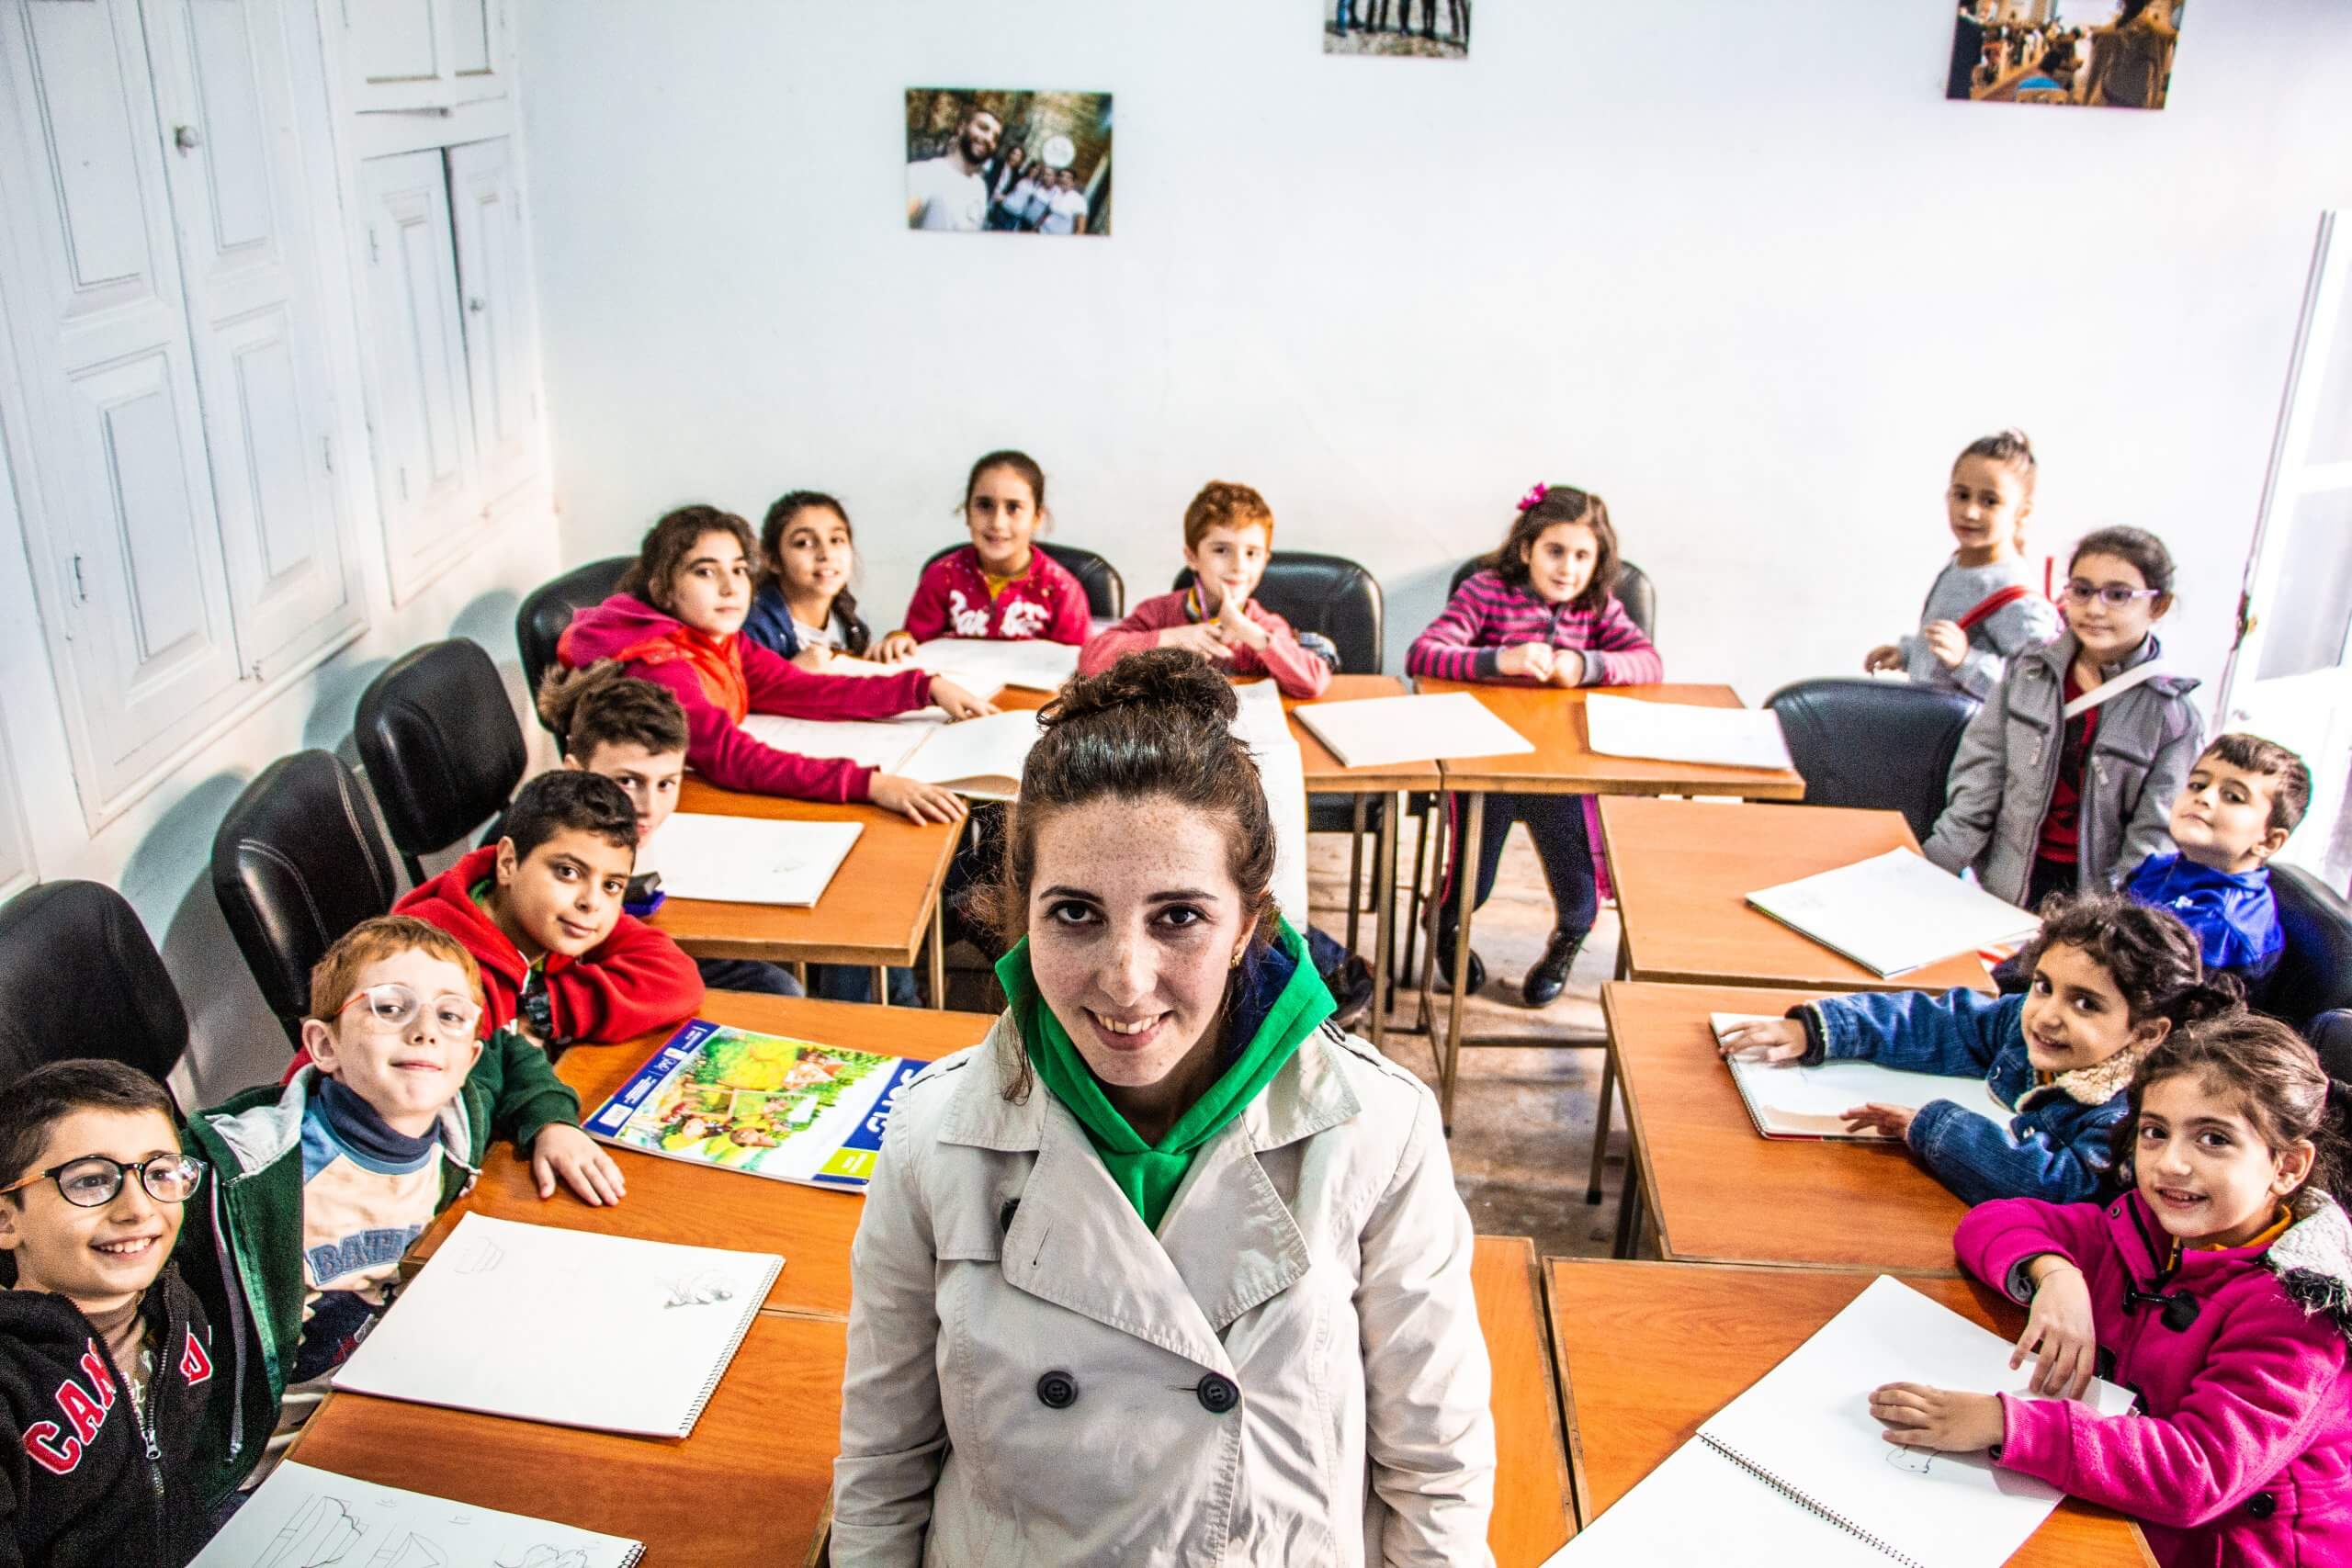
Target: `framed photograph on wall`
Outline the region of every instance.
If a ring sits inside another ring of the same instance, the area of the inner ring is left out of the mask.
[[[906,206],[908,228],[922,231],[1107,236],[1111,232],[1113,96],[1107,93],[920,88],[906,90]]]
[[[2159,109],[2165,107],[2186,0],[1958,0],[1946,96],[1951,99]]]
[[[1466,59],[1469,46],[1472,0],[1322,0],[1324,17],[1323,49],[1326,54],[1368,55],[1436,59]]]

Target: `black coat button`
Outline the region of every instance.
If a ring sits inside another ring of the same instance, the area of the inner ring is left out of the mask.
[[[2276,1512],[2277,1501],[2273,1494],[2267,1492],[2254,1494],[2245,1503],[2245,1510],[2249,1516],[2257,1520],[2267,1519]]]
[[[1057,1410],[1067,1409],[1077,1402],[1079,1395],[1078,1384],[1071,1374],[1064,1371],[1055,1370],[1043,1374],[1036,1382],[1036,1393],[1040,1403],[1048,1408]]]
[[[1240,1391],[1233,1381],[1220,1374],[1212,1372],[1204,1376],[1196,1386],[1196,1396],[1204,1408],[1213,1415],[1221,1416],[1234,1409],[1240,1401]]]

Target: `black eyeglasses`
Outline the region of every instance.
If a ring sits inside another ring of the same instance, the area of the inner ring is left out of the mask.
[[[136,1170],[145,1192],[159,1202],[182,1202],[197,1191],[208,1165],[202,1158],[186,1154],[155,1155],[141,1162],[120,1162],[103,1156],[83,1156],[34,1174],[1,1190],[0,1194],[13,1193],[45,1180],[53,1180],[64,1201],[77,1207],[96,1208],[112,1202],[121,1190],[128,1174]]]

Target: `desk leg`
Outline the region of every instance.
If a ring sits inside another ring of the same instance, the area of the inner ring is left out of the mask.
[[[1351,956],[1357,953],[1360,935],[1360,913],[1362,902],[1363,840],[1366,826],[1366,796],[1359,791],[1351,796],[1351,829],[1350,878],[1345,944],[1347,952]]]
[[[1603,1074],[1598,1099],[1595,1131],[1586,1201],[1588,1204],[1598,1204],[1601,1201],[1607,1140],[1611,1122],[1615,1074],[1613,1047],[1605,1046]],[[1622,928],[1614,977],[1620,981],[1627,979],[1629,965]]]
[[[876,1005],[889,1006],[888,967],[876,964],[872,968],[872,981]]]
[[[928,979],[933,1010],[944,1010],[945,1003],[945,987],[944,897],[934,899],[932,912]]]
[[[1435,1032],[1432,996],[1436,983],[1434,942],[1430,939],[1438,919],[1438,898],[1433,890],[1425,897],[1416,891],[1420,918],[1415,923],[1413,941],[1420,946],[1416,1019],[1413,1032],[1430,1038],[1433,1063],[1442,1075],[1442,1052]],[[1441,877],[1454,838],[1447,795],[1435,794],[1424,832],[1425,840],[1433,838],[1432,861]],[[1408,972],[1415,966],[1408,959]]]
[[[1394,948],[1396,899],[1395,868],[1401,795],[1392,794],[1385,797],[1381,830],[1375,854],[1375,952],[1373,968],[1374,991],[1369,1035],[1376,1050],[1384,1047],[1390,996],[1388,969]]]
[[[1645,1210],[1645,1195],[1636,1161],[1630,1161],[1617,1224],[1612,1256],[1620,1259],[1630,1259],[1635,1256]]]
[[[1468,795],[1464,826],[1453,862],[1456,875],[1458,898],[1455,950],[1452,968],[1452,1003],[1448,1020],[1446,1046],[1441,1076],[1442,1121],[1450,1134],[1463,1030],[1466,987],[1484,807],[1484,794],[1473,792]]]

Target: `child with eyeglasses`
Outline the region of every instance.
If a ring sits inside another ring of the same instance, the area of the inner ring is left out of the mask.
[[[217,1386],[212,1326],[194,1295],[168,1265],[187,1201],[201,1186],[205,1162],[182,1151],[170,1095],[148,1076],[119,1063],[85,1059],[51,1063],[18,1078],[0,1093],[0,1261],[8,1286],[0,1296],[0,1562],[62,1568],[180,1568],[209,1534],[192,1475],[202,1418]]]
[[[469,950],[444,930],[397,914],[366,921],[337,942],[311,973],[311,1015],[302,1026],[306,1059],[283,1089],[255,1089],[190,1120],[190,1142],[220,1175],[212,1198],[182,1240],[183,1263],[209,1314],[230,1328],[223,1348],[235,1397],[219,1402],[203,1441],[205,1500],[218,1507],[288,1440],[324,1394],[329,1377],[389,1304],[406,1251],[437,1214],[469,1187],[497,1138],[527,1154],[543,1199],[560,1182],[592,1205],[619,1201],[626,1190],[617,1165],[578,1127],[578,1096],[556,1077],[546,1053],[512,1029],[483,1037],[481,977]]]
[[[2173,606],[2174,563],[2162,541],[2140,529],[2114,526],[2086,535],[2075,547],[2060,604],[2066,629],[2054,641],[2018,655],[1965,731],[1950,773],[1946,806],[1923,850],[1930,861],[1956,874],[1972,866],[1987,891],[2030,909],[2054,891],[2104,892],[2153,854],[2171,852],[2170,808],[2201,750],[2202,719],[2188,697],[2199,682],[2166,667],[2154,626]]]

